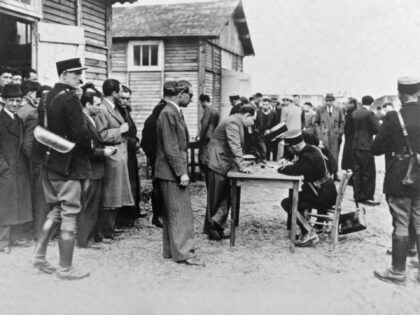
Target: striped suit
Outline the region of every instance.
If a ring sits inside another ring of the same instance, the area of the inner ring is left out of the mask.
[[[193,216],[189,188],[179,186],[179,179],[183,174],[188,174],[187,165],[187,150],[189,134],[181,112],[174,104],[169,101],[160,114],[157,123],[157,146],[155,168],[155,178],[158,179],[161,188],[163,205],[163,258],[171,258],[175,261],[182,261],[194,257],[194,239]]]

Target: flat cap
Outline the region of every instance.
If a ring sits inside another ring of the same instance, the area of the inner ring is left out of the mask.
[[[410,76],[405,76],[407,77],[402,77],[398,79],[398,92],[406,94],[413,94],[419,91],[420,91],[420,81],[418,78]]]

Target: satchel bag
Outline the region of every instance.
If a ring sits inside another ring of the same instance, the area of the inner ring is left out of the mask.
[[[41,102],[44,110],[44,124],[45,128],[39,125],[34,128],[34,143],[31,154],[31,160],[36,163],[43,165],[44,167],[66,177],[70,172],[70,166],[75,145],[75,143],[71,142],[64,138],[55,134],[48,130],[46,99],[46,95]],[[58,96],[64,93],[64,90],[55,96],[51,102],[51,107]]]
[[[364,208],[359,208],[358,205],[356,211],[347,213],[341,214],[339,218],[339,234],[342,235],[356,232],[360,231],[365,230],[367,226],[366,224],[366,220],[365,216],[366,212]]]
[[[413,188],[418,186],[420,181],[420,154],[413,151],[412,147],[409,141],[408,134],[403,118],[399,110],[397,113],[404,137],[409,154],[409,160],[407,172],[402,181],[403,185],[410,188],[413,187]]]

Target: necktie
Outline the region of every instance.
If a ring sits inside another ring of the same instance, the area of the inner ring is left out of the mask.
[[[328,108],[329,114],[330,118],[332,115],[332,107],[330,107]]]
[[[184,120],[185,121],[183,113],[181,109],[180,108],[180,113],[183,121]]]

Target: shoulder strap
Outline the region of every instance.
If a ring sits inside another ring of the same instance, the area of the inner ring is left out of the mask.
[[[400,125],[402,129],[404,137],[406,144],[408,150],[410,155],[414,155],[414,153],[411,146],[409,141],[408,134],[405,123],[403,119],[402,115],[400,111],[397,111],[397,114],[399,119]]]
[[[48,129],[47,111],[46,102],[47,95],[46,94],[43,100],[44,119],[44,128],[47,129]],[[62,90],[54,96],[54,97],[51,101],[50,109],[54,102],[58,97],[66,92],[65,90]]]

